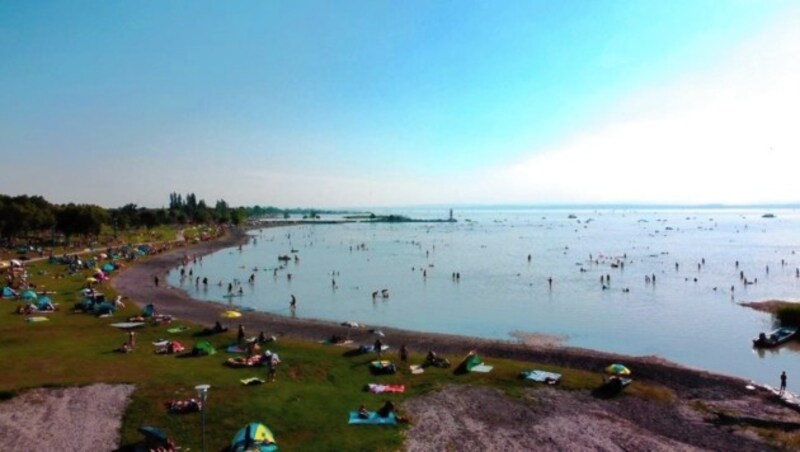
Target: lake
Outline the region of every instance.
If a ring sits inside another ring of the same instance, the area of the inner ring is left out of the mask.
[[[800,376],[799,343],[759,352],[750,347],[752,338],[772,328],[772,316],[739,306],[738,302],[797,298],[800,282],[796,274],[800,261],[800,212],[773,208],[774,218],[762,218],[766,210],[723,209],[467,209],[455,211],[456,223],[361,223],[304,225],[256,230],[242,250],[226,249],[185,266],[182,280],[178,269],[169,273],[168,281],[198,299],[234,304],[290,316],[289,302],[293,294],[298,301],[295,316],[511,340],[511,333],[535,333],[559,337],[568,345],[632,355],[656,355],[685,365],[775,384],[781,371]],[[393,212],[416,218],[446,218],[447,210],[415,210]],[[226,299],[229,284],[243,295]],[[389,298],[372,295],[386,288]],[[209,285],[194,283],[208,277]],[[283,255],[291,257],[284,263],[277,258]]]

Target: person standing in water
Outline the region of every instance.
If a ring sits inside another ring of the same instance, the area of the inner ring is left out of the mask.
[[[786,389],[786,384],[787,378],[786,373],[787,372],[783,371],[780,376],[780,386],[779,395],[783,395]]]

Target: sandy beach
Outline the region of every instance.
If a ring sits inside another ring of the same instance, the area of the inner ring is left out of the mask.
[[[466,444],[491,450],[524,450],[531,444],[546,445],[544,449],[561,450],[568,448],[608,450],[622,449],[683,450],[705,449],[718,450],[763,450],[767,445],[753,434],[739,435],[742,429],[720,428],[720,414],[735,408],[736,420],[725,419],[728,425],[748,426],[748,422],[800,425],[800,414],[780,404],[766,392],[745,389],[748,382],[741,379],[683,367],[656,357],[630,357],[583,349],[564,347],[536,336],[516,342],[501,341],[380,327],[386,336],[385,343],[405,344],[413,351],[435,350],[442,353],[461,355],[474,348],[483,356],[531,361],[599,372],[609,362],[623,361],[636,371],[637,380],[666,386],[674,392],[678,400],[674,404],[629,398],[601,402],[587,394],[572,394],[565,391],[528,391],[524,401],[512,400],[498,392],[482,388],[453,387],[426,397],[409,401],[404,408],[417,421],[408,432],[408,449],[413,450],[431,450]],[[221,239],[176,249],[131,266],[111,281],[120,293],[139,304],[153,303],[159,311],[204,325],[212,325],[226,306],[191,299],[184,291],[154,283],[154,275],[164,280],[165,274],[181,264],[185,255],[200,256],[246,242],[248,238],[244,231],[233,231]],[[318,341],[334,334],[347,335],[356,342],[371,342],[373,335],[365,328],[347,328],[331,322],[291,318],[256,312],[248,312],[235,323],[241,323],[251,332],[263,331],[270,335]],[[505,408],[519,410],[519,415],[509,415]],[[481,409],[487,406],[498,406],[496,411]],[[705,406],[702,413],[690,406]],[[464,436],[465,431],[482,433]],[[446,422],[432,422],[437,419],[450,419]],[[542,422],[527,422],[528,417]]]

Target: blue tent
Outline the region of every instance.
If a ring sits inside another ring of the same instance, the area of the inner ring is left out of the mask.
[[[110,302],[104,301],[94,306],[93,312],[97,315],[101,315],[110,314],[114,312],[115,308]]]
[[[115,270],[115,269],[114,265],[110,263],[106,263],[101,267],[102,271],[106,273],[106,274],[111,272]]]
[[[10,287],[7,286],[2,289],[2,297],[5,298],[12,298],[16,297],[16,292]]]
[[[151,317],[153,316],[155,312],[155,308],[153,304],[152,303],[147,305],[146,305],[142,312],[142,316],[145,317]]]
[[[33,290],[27,289],[21,293],[20,298],[23,300],[29,301],[33,301],[37,300],[38,296]]]
[[[46,296],[42,296],[44,297],[39,298],[36,303],[37,309],[42,310],[48,309],[50,307],[54,307],[54,306],[50,298]]]

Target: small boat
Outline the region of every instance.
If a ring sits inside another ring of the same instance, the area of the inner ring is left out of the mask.
[[[753,339],[753,345],[756,347],[775,347],[791,340],[797,335],[798,330],[797,328],[784,327],[774,330],[768,334],[761,332],[758,337]]]

